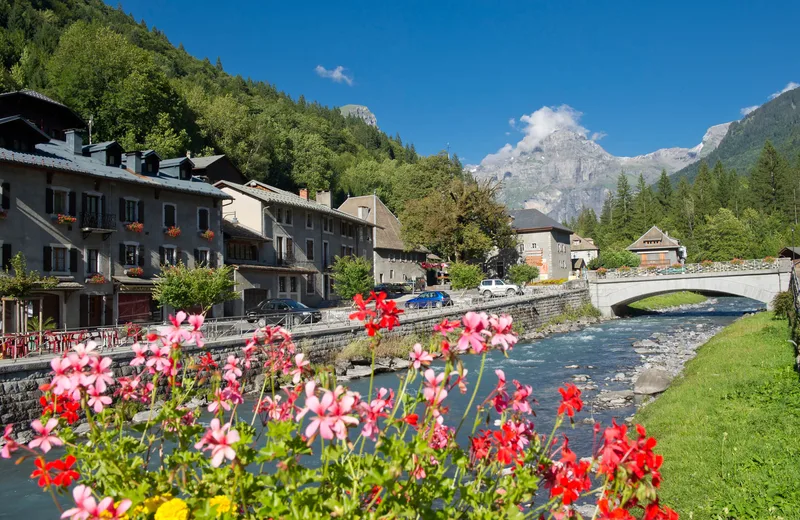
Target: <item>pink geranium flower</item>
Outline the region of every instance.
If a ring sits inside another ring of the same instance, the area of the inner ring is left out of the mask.
[[[98,388],[100,392],[105,392],[107,385],[114,384],[113,371],[109,368],[112,363],[111,358],[106,357],[102,358],[96,357],[90,358],[89,366],[90,370],[88,374],[81,375],[81,385],[87,387],[93,384]]]
[[[305,407],[296,415],[299,422],[305,415],[309,411],[317,415],[312,418],[305,431],[305,436],[310,439],[319,431],[323,439],[328,440],[332,440],[334,436],[334,432],[332,428],[334,423],[332,418],[328,414],[329,409],[333,406],[335,399],[333,392],[326,390],[323,394],[321,399],[315,395],[315,385],[314,381],[309,381],[306,385],[306,398]]]
[[[5,444],[0,451],[0,457],[5,459],[9,459],[13,453],[19,449],[19,445],[11,438],[11,434],[13,429],[13,425],[6,425],[4,429],[3,438],[5,440]]]
[[[224,379],[230,381],[234,381],[238,378],[242,376],[242,372],[238,365],[240,360],[234,355],[229,355],[223,368],[225,372]]]
[[[430,405],[436,406],[444,400],[448,394],[447,390],[444,389],[443,382],[446,375],[442,372],[437,377],[433,369],[427,369],[424,374],[425,382],[424,380],[423,396]]]
[[[102,392],[97,385],[92,385],[87,388],[87,393],[89,397],[88,404],[96,413],[100,413],[104,408],[112,403],[111,397],[102,394]]]
[[[221,389],[217,389],[212,400],[208,406],[208,412],[215,413],[221,408],[229,412],[231,408],[230,405],[224,397]]]
[[[409,356],[412,362],[412,365],[415,370],[419,370],[422,365],[429,365],[433,360],[433,356],[428,352],[423,350],[421,344],[418,343],[413,346],[413,349]]]
[[[295,356],[295,367],[290,373],[293,377],[293,384],[297,385],[300,383],[304,367],[310,366],[310,361],[304,359],[304,353],[300,353]]]
[[[169,319],[172,325],[160,329],[161,334],[169,345],[177,344],[181,344],[190,340],[191,336],[188,330],[184,329],[181,325],[187,316],[185,312],[180,311],[174,316],[170,314]]]
[[[39,419],[32,421],[31,426],[38,435],[38,436],[31,441],[28,446],[32,449],[38,448],[44,453],[49,452],[53,446],[62,446],[63,442],[60,438],[54,435],[51,435],[51,431],[58,425],[58,420],[54,418],[50,418],[44,426]]]
[[[169,370],[170,366],[170,361],[169,357],[170,353],[170,346],[163,346],[159,347],[156,343],[150,345],[151,357],[146,361],[146,366],[150,368],[153,373],[158,372],[164,372]]]
[[[488,326],[488,318],[485,312],[477,313],[469,311],[462,319],[464,328],[457,344],[458,350],[465,351],[471,348],[476,353],[482,353],[486,346],[486,336],[490,334],[486,329]]]
[[[232,445],[240,440],[239,433],[235,430],[231,430],[231,425],[229,422],[222,426],[218,418],[213,418],[209,428],[202,439],[195,444],[195,449],[206,451],[210,450],[212,457],[211,465],[214,467],[219,467],[225,458],[231,461],[235,459],[236,453]]]
[[[132,344],[132,349],[137,356],[130,362],[130,366],[137,366],[145,364],[147,360],[147,352],[149,351],[148,347],[142,347],[139,342]]]
[[[205,345],[203,333],[200,330],[204,322],[204,316],[201,314],[193,314],[188,317],[188,321],[192,328],[189,332],[189,341],[194,343],[201,348]]]
[[[446,318],[444,318],[441,323],[438,324],[433,327],[434,331],[440,332],[445,337],[451,332],[457,329],[460,325],[460,321],[450,321]]]
[[[489,322],[494,331],[494,334],[491,340],[491,346],[498,346],[505,352],[511,349],[517,342],[517,336],[513,333],[512,328],[513,318],[508,315],[503,315],[499,317],[494,315],[490,318]]]
[[[98,504],[92,494],[91,489],[84,485],[77,485],[73,491],[73,497],[76,503],[76,507],[64,511],[61,516],[62,519],[68,518],[72,520],[90,520],[101,519],[119,520],[123,518],[128,518],[125,514],[132,504],[131,500],[125,498],[115,505],[112,497],[103,498]]]
[[[55,395],[60,396],[70,389],[72,385],[71,378],[68,372],[72,367],[70,360],[63,358],[53,358],[50,363],[54,376],[51,385],[51,389]]]

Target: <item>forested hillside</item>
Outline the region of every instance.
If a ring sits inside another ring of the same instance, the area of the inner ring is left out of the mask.
[[[93,120],[94,141],[117,139],[125,149],[155,148],[164,158],[185,154],[227,154],[249,178],[265,181],[286,189],[333,190],[339,200],[347,193],[355,195],[377,192],[395,212],[401,210],[406,199],[427,195],[425,190],[462,176],[459,160],[444,155],[419,158],[412,145],[403,143],[398,135],[392,137],[354,117],[345,117],[337,110],[300,98],[294,99],[271,84],[227,74],[218,58],[215,64],[192,57],[181,46],[175,47],[161,31],[97,0],[0,0],[0,92],[28,88],[40,91],[69,106],[85,118]]]
[[[726,169],[733,169],[742,174],[747,173],[756,163],[765,141],[769,140],[778,151],[794,163],[800,152],[800,89],[794,89],[786,92],[755,110],[741,120],[731,123],[727,134],[716,149],[705,158],[708,164],[714,165],[720,160]],[[685,175],[690,182],[696,177],[701,163],[694,163],[673,174],[672,178],[676,181]]]

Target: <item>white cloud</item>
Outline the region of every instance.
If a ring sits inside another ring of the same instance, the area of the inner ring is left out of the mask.
[[[321,77],[328,78],[337,83],[341,83],[343,82],[350,86],[353,86],[353,78],[345,73],[345,68],[340,65],[333,69],[329,70],[321,65],[317,65],[315,68],[315,72]]]
[[[789,82],[783,89],[770,95],[770,99],[774,99],[784,93],[797,88],[800,87],[800,83],[793,82]]]
[[[754,105],[752,106],[745,107],[739,110],[742,116],[746,116],[760,107],[760,105]]]
[[[601,131],[601,132],[593,132],[590,138],[591,141],[598,141],[607,136],[607,133]]]
[[[588,133],[587,129],[580,125],[580,120],[582,113],[565,104],[557,107],[543,107],[530,114],[525,114],[519,118],[519,126],[516,127],[525,135],[515,146],[508,143],[495,153],[487,155],[482,162],[484,164],[492,162],[510,159],[518,156],[524,152],[530,152],[540,144],[542,140],[554,132],[560,130],[568,130],[586,137]],[[601,136],[599,132],[593,136]],[[512,118],[509,123],[515,119]]]
[[[515,117],[514,119],[513,117],[508,120],[508,122],[509,126],[513,128],[515,127],[516,123]]]

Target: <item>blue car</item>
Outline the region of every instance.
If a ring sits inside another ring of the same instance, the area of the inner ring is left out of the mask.
[[[452,305],[453,303],[449,294],[443,291],[426,291],[415,297],[409,300],[405,303],[405,307],[409,309],[435,307],[442,307]]]

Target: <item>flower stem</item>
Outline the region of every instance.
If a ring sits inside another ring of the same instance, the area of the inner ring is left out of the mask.
[[[258,400],[256,403],[256,409],[251,420],[251,426],[253,426],[256,418],[258,414],[258,408],[259,408],[264,395],[267,383],[267,378],[265,373],[265,378],[262,387]],[[273,393],[274,395],[274,390]]]
[[[467,416],[470,412],[475,400],[480,384],[484,370],[487,353],[484,351],[482,355],[480,367],[476,383],[473,389],[473,392],[468,405],[456,430],[454,437],[457,436]],[[475,426],[472,432],[474,435]]]

